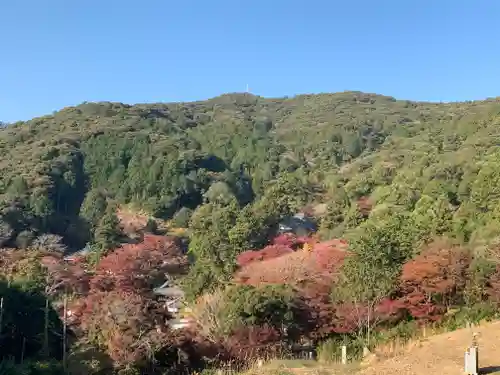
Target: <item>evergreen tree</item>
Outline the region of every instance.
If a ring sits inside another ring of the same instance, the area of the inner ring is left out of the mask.
[[[96,228],[94,238],[95,243],[97,244],[99,248],[105,251],[114,248],[120,244],[121,233],[120,224],[119,220],[113,208],[111,207],[106,210],[104,215],[99,222]]]

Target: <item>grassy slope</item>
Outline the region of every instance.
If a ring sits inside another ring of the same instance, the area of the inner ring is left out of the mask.
[[[273,361],[264,365],[260,368],[251,369],[244,375],[270,375],[283,374],[324,375],[345,375],[349,374],[366,375],[426,375],[430,374],[449,375],[463,374],[464,358],[464,352],[471,343],[473,333],[478,333],[480,374],[500,374],[500,342],[498,338],[500,334],[500,321],[490,323],[485,323],[472,329],[466,328],[451,332],[437,335],[411,343],[398,354],[387,359],[378,361],[359,367],[354,364],[343,366],[339,364],[325,365],[312,361]]]
[[[473,329],[463,329],[431,337],[422,341],[418,348],[413,348],[405,353],[375,364],[361,371],[360,375],[425,375],[429,374],[452,375],[463,373],[464,357],[464,352],[471,343],[473,331],[479,333],[479,363],[482,373],[500,373],[500,342],[498,338],[500,334],[500,322],[494,322],[484,324]]]
[[[349,375],[357,372],[358,368],[358,364],[350,364],[346,366],[339,364],[320,365],[317,362],[305,360],[276,360],[265,364],[260,368],[256,366],[243,374],[244,375],[333,375],[331,374],[340,375]]]

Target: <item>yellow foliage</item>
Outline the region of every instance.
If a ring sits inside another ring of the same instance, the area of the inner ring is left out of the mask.
[[[303,246],[303,250],[307,252],[311,252],[313,249],[313,245],[309,243],[306,242]]]

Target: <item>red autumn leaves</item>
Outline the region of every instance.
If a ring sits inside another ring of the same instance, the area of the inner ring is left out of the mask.
[[[396,290],[393,295],[382,298],[372,306],[365,304],[333,304],[330,297],[332,287],[341,269],[343,261],[348,254],[345,241],[336,240],[315,244],[311,252],[303,250],[295,251],[306,240],[281,236],[276,239],[273,244],[259,251],[249,251],[241,254],[238,258],[240,269],[235,275],[235,281],[242,283],[256,285],[265,283],[274,284],[291,284],[295,286],[301,299],[309,310],[312,327],[312,336],[321,336],[332,332],[343,333],[354,332],[369,319],[374,323],[386,324],[394,322],[406,315],[421,321],[435,321],[441,319],[450,307],[461,303],[468,278],[471,259],[469,253],[461,247],[454,246],[445,240],[436,241],[423,248],[421,253],[403,265]]]
[[[93,275],[89,278],[88,291],[70,305],[73,327],[83,331],[118,364],[132,363],[147,357],[154,348],[158,349],[172,337],[167,333],[166,322],[169,316],[163,305],[157,302],[152,293],[153,288],[164,278],[165,273],[181,273],[188,265],[187,259],[173,238],[146,234],[142,242],[137,244],[125,244],[100,260]]]

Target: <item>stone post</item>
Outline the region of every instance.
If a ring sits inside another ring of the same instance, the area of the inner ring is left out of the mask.
[[[477,375],[479,374],[478,357],[478,348],[476,347],[470,347],[465,353],[465,373],[468,375]]]
[[[478,347],[477,338],[477,333],[473,333],[472,345],[466,350],[464,360],[464,369],[466,374],[471,375],[479,375]]]
[[[345,365],[347,364],[347,348],[345,345],[341,347],[342,351],[341,358],[342,364]]]

